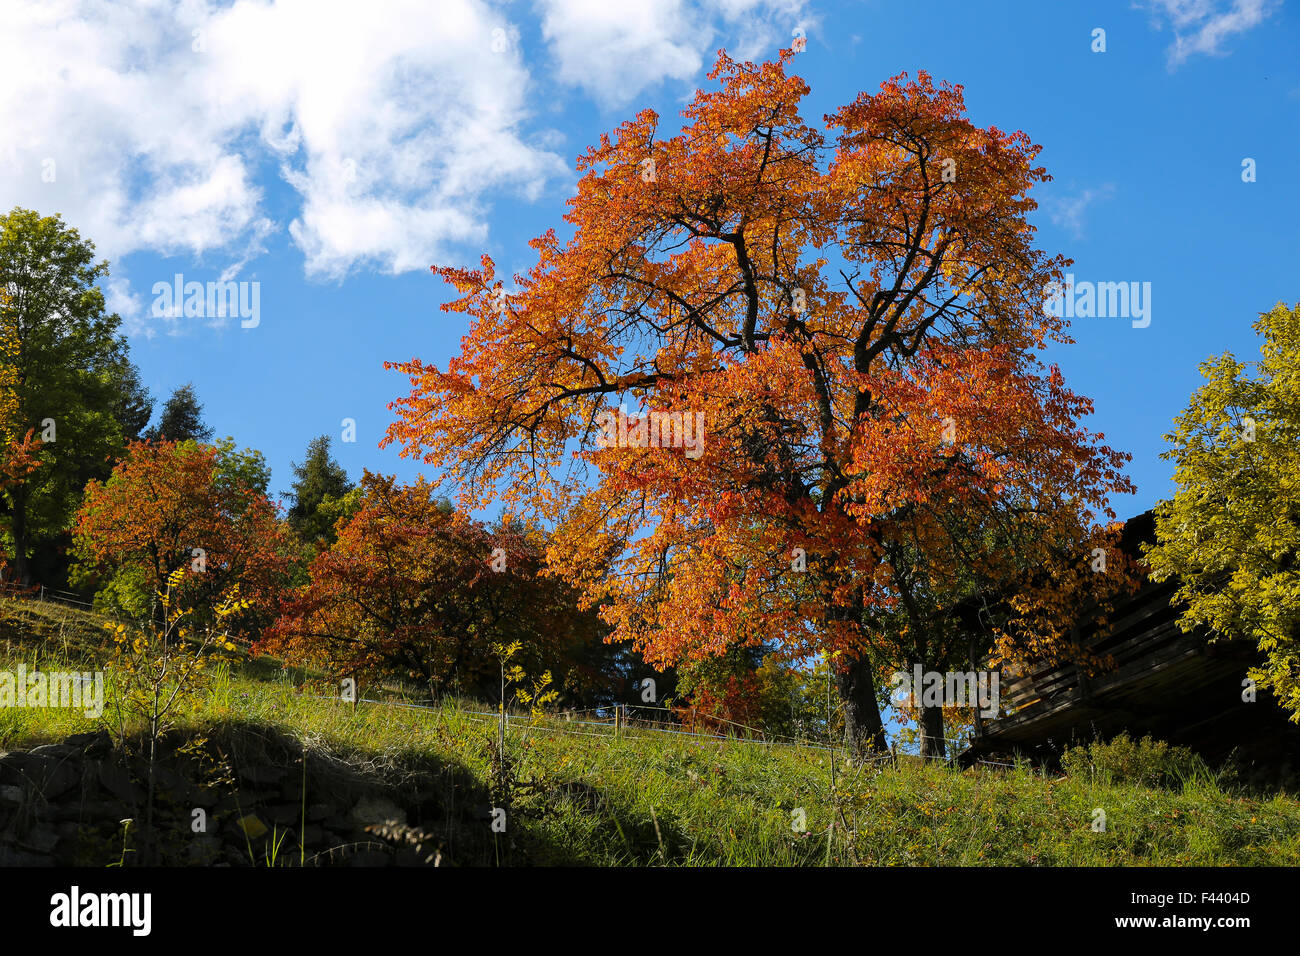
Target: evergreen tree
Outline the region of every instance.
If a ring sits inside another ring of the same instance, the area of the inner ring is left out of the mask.
[[[330,436],[320,435],[309,442],[304,463],[292,465],[295,477],[289,497],[294,501],[287,515],[289,525],[306,541],[313,543],[323,539],[332,545],[335,539],[334,523],[339,511],[329,506],[346,496],[354,487],[345,470],[330,454]]]
[[[120,425],[123,439],[127,442],[140,440],[153,414],[153,399],[148,390],[140,381],[138,369],[124,355],[116,370],[118,386],[118,397],[112,411]]]
[[[191,441],[208,442],[213,436],[213,430],[203,422],[202,415],[203,407],[198,400],[192,382],[176,388],[163,407],[159,422],[145,433],[144,437],[151,441]]]

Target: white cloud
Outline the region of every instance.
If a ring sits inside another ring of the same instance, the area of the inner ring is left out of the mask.
[[[647,87],[667,79],[682,80],[696,75],[703,65],[701,37],[710,35],[703,19],[682,0],[622,4],[599,0],[541,0],[543,34],[558,62],[558,75],[562,82],[581,87],[605,105],[620,104]]]
[[[645,89],[667,80],[687,81],[712,65],[715,50],[722,45],[736,59],[753,59],[790,45],[796,27],[810,32],[816,21],[806,12],[803,0],[719,0],[700,2],[678,0],[537,0],[543,35],[557,63],[557,75],[563,83],[581,88],[606,108],[624,105]]]
[[[1094,189],[1086,188],[1073,195],[1045,199],[1043,205],[1054,225],[1069,232],[1074,239],[1084,238],[1084,219],[1088,208],[1096,202],[1111,199],[1115,192],[1114,184],[1106,183]]]
[[[501,189],[534,198],[549,178],[566,174],[561,156],[525,136],[530,78],[519,53],[516,30],[482,0],[396,0],[360,6],[350,0],[243,0],[219,5],[205,0],[8,0],[0,33],[0,187],[10,203],[61,214],[113,260],[138,250],[225,258],[227,277],[258,253],[268,235],[285,227],[303,251],[308,274],[336,278],[361,265],[397,273],[447,259],[449,246],[485,238],[488,194]],[[278,190],[276,171],[296,196],[288,224],[272,222],[267,191]],[[108,292],[125,309],[141,302],[120,283]]]
[[[538,98],[515,28],[488,0],[391,0],[359,7],[353,0],[7,0],[0,35],[0,186],[8,204],[61,213],[117,265],[109,296],[127,318],[143,304],[124,279],[120,258],[139,251],[200,259],[230,280],[262,253],[270,236],[286,232],[302,251],[307,274],[335,279],[361,267],[396,273],[456,259],[464,244],[485,242],[490,204],[507,194],[534,200],[549,181],[569,175],[557,132],[527,127]],[[605,105],[623,105],[642,90],[666,80],[698,82],[720,45],[739,58],[758,59],[788,44],[796,27],[811,33],[816,25],[801,0],[537,0],[534,5],[561,84],[583,88]],[[144,288],[160,277],[132,276]]]
[[[1174,69],[1197,53],[1218,56],[1226,55],[1223,45],[1225,41],[1258,25],[1275,11],[1280,4],[1279,0],[1150,0],[1148,4],[1156,16],[1158,24],[1168,23],[1174,31],[1175,41],[1169,50],[1169,68]]]
[[[108,279],[104,286],[106,310],[110,313],[116,313],[127,318],[128,331],[139,332],[151,337],[153,333],[152,327],[146,326],[134,328],[135,318],[144,315],[144,304],[141,296],[133,290],[129,281],[123,277],[113,276]]]

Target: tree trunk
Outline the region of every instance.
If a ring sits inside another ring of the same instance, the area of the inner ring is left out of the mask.
[[[971,707],[973,719],[973,735],[976,740],[984,735],[983,717],[979,706]],[[974,639],[973,634],[968,641],[968,656],[970,672],[978,675],[979,671],[976,659]]]
[[[12,509],[11,532],[14,544],[14,582],[21,586],[30,584],[30,571],[27,558],[26,498],[19,489],[12,494]]]
[[[869,662],[858,658],[850,662],[846,670],[836,672],[836,683],[843,709],[845,725],[845,743],[850,752],[855,754],[882,753],[888,750],[887,742],[876,696],[876,690]]]
[[[941,706],[925,706],[918,701],[919,707],[919,724],[922,735],[921,746],[921,755],[926,758],[937,758],[944,759],[947,755],[944,728],[943,711]]]

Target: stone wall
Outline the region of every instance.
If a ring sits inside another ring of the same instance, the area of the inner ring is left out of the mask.
[[[85,734],[25,751],[0,753],[0,865],[19,866],[139,864],[243,866],[292,865],[448,865],[448,846],[472,854],[487,829],[486,797],[465,773],[427,768],[387,774],[361,769],[335,756],[303,752],[296,740],[257,730],[257,747],[239,746],[253,739],[248,731],[218,740],[171,737],[158,750],[154,761],[153,840],[146,825],[149,770],[146,745],[116,746],[107,733]]]

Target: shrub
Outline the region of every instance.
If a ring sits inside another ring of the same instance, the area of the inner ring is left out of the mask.
[[[151,614],[153,599],[146,569],[136,566],[124,566],[116,571],[94,595],[94,610],[113,616],[123,616],[135,620],[143,620]]]
[[[1061,758],[1062,770],[1069,776],[1096,774],[1113,783],[1132,783],[1150,787],[1179,785],[1205,770],[1204,762],[1189,749],[1154,740],[1148,736],[1134,742],[1126,731],[1107,742],[1095,740],[1088,744],[1067,748]]]

